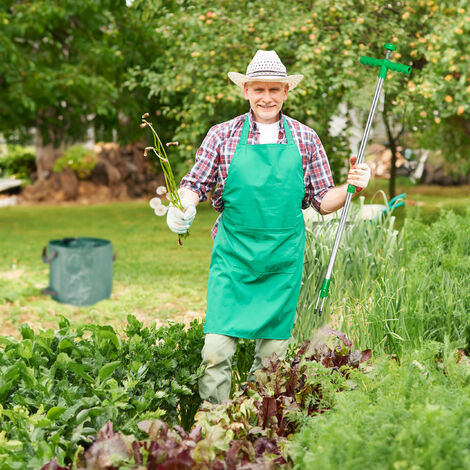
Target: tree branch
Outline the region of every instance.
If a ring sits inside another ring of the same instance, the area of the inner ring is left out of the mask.
[[[398,141],[404,132],[405,128],[405,124],[403,123],[402,122],[402,126],[400,130],[397,135],[396,134],[395,140]]]
[[[400,16],[400,12],[387,5],[385,5],[380,7],[377,13],[377,16],[381,16],[384,10],[388,10],[396,14],[396,15]]]

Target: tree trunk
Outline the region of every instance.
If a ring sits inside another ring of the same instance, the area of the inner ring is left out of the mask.
[[[390,173],[389,186],[389,199],[395,198],[396,186],[396,166],[397,154],[396,156],[397,149],[396,140],[393,135],[385,110],[384,109],[383,117],[383,121],[387,132],[389,148],[390,148],[392,156],[391,159]]]
[[[383,120],[386,130],[388,138],[388,144],[392,154],[391,161],[390,173],[389,190],[389,199],[395,198],[396,194],[396,173],[397,151],[398,143],[400,139],[406,128],[405,123],[405,112],[403,113],[401,129],[394,137],[391,124],[388,118],[388,110],[389,104],[392,100],[386,93],[385,95],[383,113]]]
[[[38,113],[36,120],[34,142],[36,154],[36,159],[37,179],[41,181],[47,179],[51,173],[52,174],[55,161],[59,155],[60,151],[54,147],[52,135],[49,143],[44,144],[44,142],[41,130],[42,118],[41,113]]]
[[[390,174],[389,189],[389,199],[393,199],[396,195],[396,172],[397,150],[397,143],[392,136],[389,140],[390,147],[392,155],[391,162]]]
[[[397,135],[393,135],[392,127],[389,121],[387,113],[388,109],[388,104],[387,95],[385,95],[384,103],[383,116],[383,120],[386,130],[388,138],[388,144],[391,151],[390,179],[389,182],[389,199],[393,199],[396,195],[396,173],[397,151],[398,143],[401,136],[404,132],[405,128],[405,115],[403,115],[403,119],[402,126],[400,130]]]

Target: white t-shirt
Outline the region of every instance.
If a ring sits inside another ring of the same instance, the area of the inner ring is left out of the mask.
[[[260,123],[255,121],[257,126],[260,133],[259,144],[269,144],[274,143],[275,145],[278,141],[279,127],[279,121],[272,124],[268,124]]]

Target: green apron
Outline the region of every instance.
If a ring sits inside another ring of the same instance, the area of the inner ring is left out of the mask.
[[[269,144],[247,145],[249,122],[247,114],[239,142],[233,155],[223,193],[224,210],[221,217],[213,247],[208,283],[207,306],[204,333],[213,333],[242,338],[288,339],[292,331],[301,284],[305,238],[305,232],[302,206],[305,190],[301,155],[295,143],[285,118],[283,122],[288,144]]]

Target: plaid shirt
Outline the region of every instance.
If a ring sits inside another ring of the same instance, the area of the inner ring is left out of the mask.
[[[207,200],[207,193],[215,187],[211,200],[211,204],[217,211],[222,212],[224,208],[222,194],[232,158],[239,140],[246,115],[245,113],[229,121],[213,126],[209,131],[197,152],[194,166],[181,181],[181,186],[198,193],[200,202]],[[299,149],[302,159],[305,188],[305,197],[302,204],[303,210],[311,205],[319,212],[323,196],[334,186],[328,160],[322,144],[318,136],[312,129],[288,116],[284,115],[289,125],[295,143]],[[254,120],[253,113],[251,109],[249,113],[249,130],[247,143],[251,145],[259,143],[259,131]],[[281,112],[280,127],[277,144],[287,144]],[[212,238],[215,238],[220,217],[220,215],[212,229]]]

